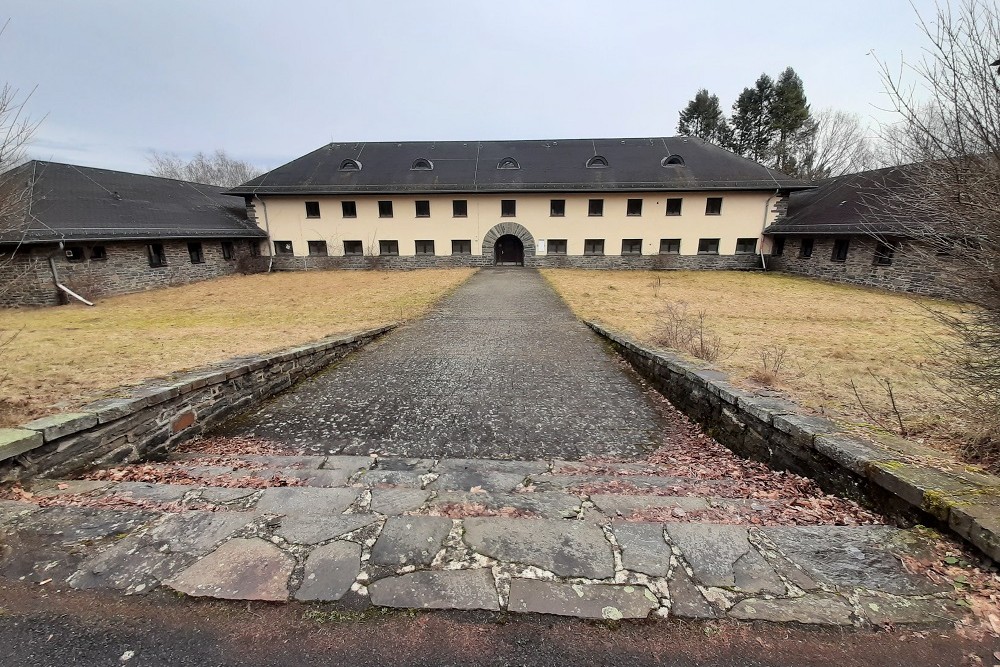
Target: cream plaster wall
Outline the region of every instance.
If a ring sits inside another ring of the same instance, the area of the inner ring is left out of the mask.
[[[416,240],[434,240],[436,255],[451,255],[451,240],[470,240],[474,256],[480,254],[483,236],[496,224],[514,221],[527,229],[536,240],[566,239],[568,255],[583,255],[585,239],[605,239],[605,255],[620,255],[622,239],[642,239],[643,255],[658,254],[660,238],[681,238],[681,255],[696,255],[700,238],[721,238],[719,254],[734,254],[737,238],[761,238],[761,230],[775,218],[771,192],[689,192],[685,193],[601,193],[478,195],[387,195],[266,197],[266,213],[272,241],[292,241],[295,256],[308,255],[307,241],[325,240],[331,256],[344,255],[343,241],[363,241],[365,254],[378,254],[379,240],[397,240],[401,256],[413,256]],[[721,216],[705,215],[706,199],[715,196],[723,197]],[[452,217],[452,200],[468,200],[468,218]],[[683,198],[681,216],[666,216],[666,199]],[[566,199],[565,217],[550,217],[551,199]],[[416,200],[430,200],[431,217],[417,218],[414,211]],[[501,202],[504,198],[517,200],[515,217],[501,217]],[[642,216],[627,216],[627,199],[643,199]],[[604,216],[588,216],[589,199],[604,199]],[[393,201],[393,218],[379,218],[377,201]],[[341,201],[356,201],[357,218],[343,218]],[[305,201],[319,201],[320,218],[306,218]],[[264,228],[265,207],[256,203],[257,224]]]

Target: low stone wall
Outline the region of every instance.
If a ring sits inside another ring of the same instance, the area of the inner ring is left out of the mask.
[[[237,358],[174,376],[155,379],[134,387],[122,388],[120,397],[102,399],[85,406],[78,412],[58,414],[33,421],[14,429],[0,429],[0,483],[35,477],[60,477],[80,472],[95,466],[143,459],[157,455],[306,378],[393,328],[387,326],[350,335],[333,337],[278,352]]]
[[[592,322],[587,324],[605,339],[684,414],[701,424],[714,439],[740,455],[766,463],[773,469],[790,471],[814,479],[825,491],[852,498],[904,523],[919,522],[948,528],[992,559],[1000,562],[1000,477],[971,472],[958,465],[948,466],[940,452],[895,437],[881,437],[872,442],[850,435],[828,420],[806,414],[801,407],[770,392],[751,393],[733,386],[721,372],[668,353],[645,348]],[[941,460],[947,469],[931,468],[924,461]]]
[[[755,270],[761,268],[760,256],[753,254],[735,255],[556,255],[530,255],[525,257],[525,266],[537,268],[577,268],[607,270]],[[274,257],[273,270],[308,270],[331,269],[364,270],[408,270],[426,268],[482,267],[494,265],[492,255],[463,255],[385,256],[306,256],[278,255]]]

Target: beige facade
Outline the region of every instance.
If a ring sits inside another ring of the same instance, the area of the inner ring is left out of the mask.
[[[565,240],[567,256],[584,256],[586,240],[604,240],[604,256],[622,255],[623,240],[641,239],[641,255],[660,255],[661,239],[680,239],[679,255],[698,255],[701,239],[719,239],[718,255],[736,255],[738,239],[757,239],[753,253],[762,252],[761,230],[775,219],[778,197],[772,192],[750,191],[698,191],[694,192],[616,193],[512,193],[508,194],[281,196],[255,197],[253,201],[257,224],[268,231],[272,244],[291,241],[293,257],[310,256],[310,242],[325,241],[328,256],[344,256],[346,242],[361,242],[361,254],[371,256],[380,255],[380,241],[397,241],[399,256],[415,256],[417,241],[433,241],[434,256],[452,256],[453,241],[469,241],[472,256],[492,254],[492,249],[482,245],[490,230],[503,223],[518,223],[534,238],[536,256],[552,255],[550,240]],[[716,215],[705,213],[708,198],[721,198],[721,211]],[[667,199],[681,199],[680,215],[667,215]],[[456,217],[452,208],[455,200],[467,201],[466,217]],[[552,200],[565,200],[564,216],[552,216]],[[502,215],[502,200],[514,200],[514,215]],[[392,217],[380,217],[379,202],[391,202]],[[603,200],[601,215],[591,215],[590,200]],[[639,215],[629,215],[629,200],[642,200]],[[357,217],[345,217],[343,202],[354,202]],[[429,215],[417,217],[417,202],[429,202]],[[314,208],[307,213],[307,202],[318,202],[318,218]],[[314,242],[313,255],[321,249]]]

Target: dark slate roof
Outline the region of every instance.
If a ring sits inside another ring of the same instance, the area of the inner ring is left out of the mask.
[[[750,190],[792,190],[810,186],[694,137],[659,138],[421,142],[331,143],[229,191],[235,195],[263,194],[412,193],[595,192],[609,191]],[[605,157],[609,165],[604,168],[587,168],[588,160],[598,155]],[[411,165],[420,157],[433,162],[432,170],[412,170]],[[497,169],[498,164],[507,157],[517,160],[519,169]],[[360,171],[342,171],[341,164],[350,158],[361,164]],[[661,166],[661,160],[679,154],[684,165]]]
[[[916,173],[917,165],[909,165],[850,174],[821,181],[815,189],[793,193],[790,197],[787,215],[766,229],[765,234],[782,235],[794,234],[823,235],[908,235],[919,221],[914,218],[915,212],[904,213],[907,207],[900,201]]]
[[[193,238],[265,238],[267,234],[247,220],[244,205],[223,194],[224,188],[165,178],[73,165],[35,160],[20,166],[3,176],[3,184],[31,190],[27,206],[20,207],[17,216],[0,224],[0,242],[100,241]]]

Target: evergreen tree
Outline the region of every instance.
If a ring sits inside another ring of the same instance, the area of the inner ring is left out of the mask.
[[[732,122],[733,136],[733,150],[740,155],[761,163],[769,157],[772,145],[773,131],[771,113],[774,96],[774,81],[765,73],[760,76],[754,86],[743,90],[733,107]]]
[[[795,155],[803,143],[807,142],[816,129],[815,123],[811,122],[810,109],[807,102],[802,81],[792,68],[788,67],[779,77],[774,86],[774,92],[770,115],[772,128],[774,133],[774,167],[787,174],[796,174],[797,167]]]
[[[708,90],[702,88],[680,113],[677,129],[679,133],[689,136],[698,137],[710,142],[727,147],[732,143],[732,132],[726,119],[721,109],[718,96],[709,94]]]

